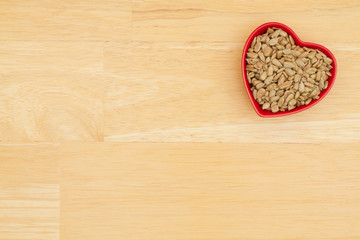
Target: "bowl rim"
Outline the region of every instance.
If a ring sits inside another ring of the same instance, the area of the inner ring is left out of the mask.
[[[334,84],[337,72],[337,63],[335,57],[330,50],[323,46],[319,44],[308,42],[302,41],[296,34],[292,29],[284,24],[277,22],[268,22],[261,25],[254,30],[249,36],[244,46],[242,56],[241,63],[242,75],[246,90],[252,105],[256,113],[261,117],[267,118],[285,116],[301,112],[312,107],[322,100],[330,91]],[[310,48],[317,49],[321,51],[331,59],[333,68],[329,71],[332,75],[328,80],[328,88],[322,91],[319,95],[319,99],[315,100],[312,100],[309,104],[294,108],[293,110],[281,112],[273,113],[270,111],[261,109],[260,105],[255,99],[252,94],[251,90],[251,86],[247,79],[246,70],[246,54],[251,45],[251,43],[255,37],[259,35],[264,33],[269,27],[275,27],[280,28],[292,36],[294,40],[296,45],[303,46]]]

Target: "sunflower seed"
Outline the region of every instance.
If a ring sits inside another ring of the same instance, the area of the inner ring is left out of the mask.
[[[266,78],[264,82],[266,86],[267,85],[271,84],[271,83],[273,79],[273,76],[270,76]]]
[[[268,91],[270,91],[274,89],[276,85],[277,84],[273,84],[269,85],[266,89]]]
[[[312,74],[316,73],[317,69],[315,68],[310,68],[306,70],[306,73],[311,74]]]
[[[280,97],[278,96],[274,96],[270,98],[270,102],[273,102],[279,100]]]
[[[249,52],[248,54],[247,52],[247,56],[251,58],[257,58],[258,56],[258,54],[256,53]]]
[[[263,83],[259,83],[256,85],[256,89],[258,89],[258,90],[263,87],[264,87],[265,84]]]
[[[304,68],[305,67],[305,63],[300,59],[299,58],[296,60],[296,64],[301,68]]]
[[[272,62],[275,66],[282,67],[282,64],[278,61],[280,60],[274,59],[273,58]]]
[[[285,49],[282,51],[284,55],[285,54],[288,55],[286,54],[291,54],[291,50],[289,49]]]
[[[324,89],[327,89],[328,85],[328,81],[326,81],[324,85]]]
[[[326,57],[325,56],[324,61],[325,63],[329,65],[333,62],[332,61],[330,58]]]
[[[286,99],[285,97],[285,103],[283,104],[288,105],[289,102],[294,98],[294,94],[290,93],[287,97]]]
[[[264,54],[266,57],[271,55],[272,49],[268,46],[267,45],[264,51]]]
[[[276,95],[281,97],[282,95],[283,97],[284,91],[285,90],[278,90],[276,93]]]
[[[267,72],[263,71],[265,72],[262,72],[260,76],[260,80],[262,80],[262,81],[266,79],[267,75]]]
[[[265,89],[262,88],[258,90],[256,96],[256,98],[260,98],[264,96],[265,94]]]
[[[288,34],[284,31],[280,29],[280,35],[284,37],[286,37]]]
[[[261,47],[261,43],[259,42],[257,42],[254,47],[254,51],[257,52],[259,52]]]
[[[296,100],[295,99],[291,99],[293,100],[290,100],[288,104],[291,105],[295,105],[296,104]]]
[[[285,76],[283,75],[282,74],[278,81],[278,85],[279,85],[283,84],[285,80]]]
[[[296,50],[292,50],[292,52],[293,56],[298,57],[300,56],[301,52],[300,52]]]
[[[280,107],[284,104],[285,98],[284,100],[284,96],[281,96],[278,101],[278,106]]]
[[[269,41],[269,45],[272,46],[278,43],[278,38],[274,38]]]
[[[291,70],[293,69],[287,68],[286,67],[285,71],[287,75],[292,76],[295,74],[295,71]]]
[[[291,81],[287,81],[279,85],[280,90],[281,89],[285,89],[289,87],[291,87],[289,86],[293,83]]]
[[[322,76],[319,82],[319,86],[321,90],[324,89],[325,83],[324,82],[324,78],[323,80]]]
[[[295,82],[297,83],[294,83],[294,87],[293,88],[294,90],[298,90],[299,88],[299,82]]]
[[[310,59],[313,59],[314,58],[316,53],[314,52],[310,52],[308,55],[309,60]]]
[[[273,38],[277,38],[280,34],[280,29],[278,29],[270,36]]]
[[[294,39],[284,31],[278,28],[268,28],[265,33],[254,38],[246,54],[246,73],[247,81],[252,85],[251,90],[254,97],[264,110],[268,110],[273,112],[284,111],[289,111],[299,106],[305,105],[309,104],[312,100],[317,100],[322,90],[327,88],[329,84],[328,78],[332,76],[331,72],[333,61],[321,51],[305,47],[296,46]]]
[[[267,102],[262,105],[262,109],[266,109],[270,108],[270,104],[271,103]]]
[[[295,43],[293,38],[291,38],[293,37],[289,35],[289,38],[291,45],[294,45]]]
[[[306,58],[308,56],[309,52],[304,52],[300,54],[299,57],[300,58]],[[255,53],[256,51],[256,45],[255,47]]]
[[[302,93],[305,91],[305,86],[303,82],[300,82],[299,87],[299,92]]]
[[[278,112],[279,110],[279,106],[277,105],[275,105],[271,107],[271,111],[274,113]]]
[[[295,68],[295,65],[291,62],[284,62],[284,67],[287,68]]]

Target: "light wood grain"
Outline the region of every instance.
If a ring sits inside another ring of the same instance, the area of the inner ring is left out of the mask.
[[[358,239],[360,235],[360,180],[359,176],[360,166],[358,159],[360,152],[357,145],[347,144],[181,144],[142,144],[91,143],[87,144],[66,144],[61,151],[61,204],[61,230],[63,239],[308,239]]]
[[[31,71],[30,75],[24,79],[23,73],[11,73],[4,76],[0,93],[2,93],[0,106],[5,110],[0,115],[3,119],[0,128],[1,137],[2,141],[20,142],[43,141],[74,140],[94,141],[102,139],[102,101],[101,99],[102,89],[98,87],[98,79],[84,73],[70,74],[61,72],[47,73],[36,71]],[[38,85],[37,89],[32,88],[34,85]],[[17,81],[13,81],[14,77]]]
[[[0,27],[1,31],[0,40],[51,40],[90,41],[125,40],[130,39],[131,35],[131,1],[125,0],[65,0],[57,2],[50,0],[39,0],[35,1],[19,0],[6,0],[0,2]]]
[[[36,144],[20,145],[0,145],[0,239],[4,240],[21,239],[34,239],[55,240],[59,239],[60,196],[59,173],[59,168],[57,154],[57,144]]]
[[[317,1],[307,0],[300,3],[296,0],[258,1],[228,0],[220,2],[216,1],[190,0],[174,1],[151,0],[147,1],[133,1],[133,39],[140,41],[222,41],[226,42],[245,41],[249,34],[259,25],[266,22],[277,21],[289,25],[302,38],[308,41],[314,41],[326,43],[341,42],[359,42],[360,36],[353,31],[359,31],[360,11],[360,3],[356,1],[329,1],[323,0]]]
[[[257,116],[250,103],[242,83],[240,61],[242,44],[234,43],[212,43],[170,42],[152,43],[142,42],[140,43],[109,43],[105,45],[105,62],[106,86],[104,113],[106,141],[135,142],[139,141],[178,142],[301,142],[305,143],[331,141],[360,142],[360,105],[350,103],[359,101],[360,81],[354,80],[360,78],[360,72],[356,69],[360,62],[360,43],[354,43],[342,47],[338,44],[329,44],[328,47],[333,51],[339,62],[339,75],[331,92],[321,103],[303,113],[283,118],[271,119],[262,119]]]
[[[20,142],[74,140],[94,141],[103,139],[103,104],[103,84],[102,65],[103,47],[102,43],[52,42],[29,41],[25,42],[0,42],[0,52],[3,57],[0,61],[0,76],[1,80],[0,95],[0,141],[7,142]]]
[[[185,0],[175,1],[153,0],[37,0],[2,0],[0,4],[0,240],[30,240],[135,239],[214,240],[247,239],[251,240],[280,239],[360,239],[360,104],[360,24],[360,1],[301,1]],[[256,115],[245,92],[241,77],[240,60],[243,46],[249,34],[259,25],[271,21],[279,21],[289,26],[305,41],[321,43],[333,52],[338,62],[338,74],[334,87],[326,98],[313,108],[295,115],[273,119],[262,119]]]

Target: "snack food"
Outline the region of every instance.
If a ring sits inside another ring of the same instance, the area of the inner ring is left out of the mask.
[[[293,38],[280,28],[268,28],[264,34],[256,36],[247,52],[246,65],[246,72],[247,78],[252,87],[251,88],[254,97],[263,109],[274,112],[291,110],[299,106],[308,104],[313,100],[319,98],[319,93],[329,85],[327,80],[331,75],[330,71],[332,68],[332,60],[319,50],[295,45]]]

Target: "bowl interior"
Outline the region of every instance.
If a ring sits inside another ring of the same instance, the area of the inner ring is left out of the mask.
[[[287,26],[283,24],[275,22],[270,22],[262,25],[255,29],[251,34],[247,40],[244,47],[242,57],[242,74],[244,82],[248,95],[255,110],[258,115],[262,117],[275,117],[288,115],[303,111],[315,105],[325,97],[332,87],[334,83],[336,75],[337,70],[337,66],[335,57],[328,49],[321,45],[313,43],[305,42],[301,41],[294,31]],[[297,45],[320,50],[332,60],[332,64],[333,68],[329,71],[332,75],[328,80],[328,89],[322,90],[319,95],[319,99],[310,101],[310,104],[294,108],[293,110],[281,112],[273,113],[267,110],[263,110],[260,105],[255,99],[252,94],[251,89],[251,85],[248,81],[246,73],[246,54],[251,45],[251,43],[255,37],[262,34],[266,32],[267,28],[275,27],[280,28],[292,36],[296,44]]]

